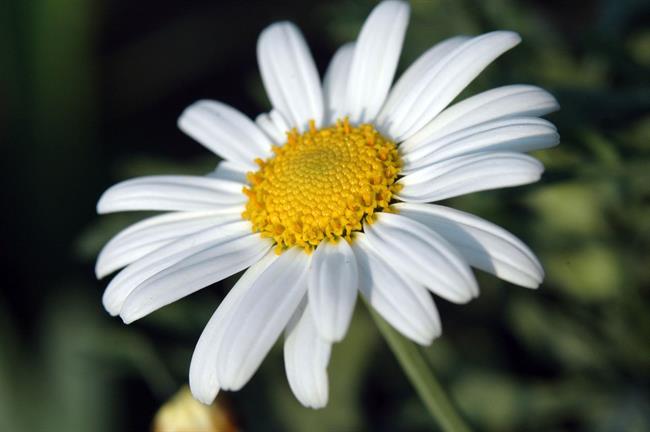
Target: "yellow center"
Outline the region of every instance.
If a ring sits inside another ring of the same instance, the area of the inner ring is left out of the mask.
[[[246,174],[251,185],[243,190],[249,199],[242,216],[252,222],[254,231],[275,241],[277,254],[292,246],[299,246],[309,253],[324,239],[336,241],[341,238],[350,239],[352,232],[361,230],[364,221],[372,223],[374,212],[389,211],[390,201],[401,185],[395,184],[401,163],[395,144],[381,135],[369,124],[352,127],[346,119],[333,126],[317,130],[311,121],[309,131],[301,134],[294,130],[287,134],[287,141],[284,145],[272,147],[274,155],[264,161],[258,158],[259,171]]]

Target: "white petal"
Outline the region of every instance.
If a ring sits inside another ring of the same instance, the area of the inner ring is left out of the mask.
[[[213,227],[188,235],[159,248],[133,263],[118,273],[110,282],[103,295],[103,304],[107,311],[113,315],[117,315],[120,311],[124,302],[128,296],[135,288],[150,277],[188,257],[224,242],[250,235],[252,230],[250,222],[244,221]]]
[[[136,287],[126,299],[120,312],[121,317],[126,324],[130,323],[145,316],[158,309],[247,268],[262,258],[272,248],[272,242],[268,239],[263,239],[256,233],[250,232],[243,236],[225,239],[209,248],[195,253],[170,266],[150,277]]]
[[[440,318],[431,296],[424,286],[405,276],[404,272],[398,271],[393,265],[384,261],[372,247],[364,234],[359,233],[355,236],[352,246],[358,263],[359,273],[360,291],[374,309],[387,321],[405,336],[422,345],[429,345],[441,332]]]
[[[281,142],[282,143],[286,142],[286,136],[287,132],[292,128],[287,121],[281,113],[277,110],[271,110],[269,113],[270,117],[274,124],[277,130],[282,131],[283,135]]]
[[[336,52],[329,65],[325,74],[323,84],[323,91],[325,99],[326,115],[326,124],[332,123],[338,119],[344,117],[348,114],[345,110],[347,87],[354,50],[355,43],[347,43],[339,48]]]
[[[256,122],[261,129],[264,130],[271,139],[275,145],[283,145],[286,141],[286,134],[291,128],[280,112],[274,109],[267,113],[262,113],[256,118]]]
[[[466,99],[451,106],[443,111],[417,133],[402,143],[399,147],[404,151],[413,150],[425,144],[453,133],[485,122],[517,116],[541,116],[558,109],[559,105],[553,96],[541,88],[528,85],[509,85],[484,92]]]
[[[290,386],[295,396],[304,406],[312,408],[323,408],[328,402],[328,385],[327,368],[329,361],[331,349],[331,343],[325,341],[320,337],[312,316],[304,301],[297,309],[287,327],[284,348],[285,369]]]
[[[246,176],[246,173],[251,170],[239,164],[224,160],[217,165],[216,169],[207,175],[209,177],[239,183],[242,187],[248,183]]]
[[[280,133],[276,128],[271,119],[269,113],[261,113],[255,118],[255,122],[262,131],[271,139],[274,144],[277,144],[281,138]]]
[[[233,311],[233,318],[228,324],[219,350],[218,369],[218,381],[223,389],[238,390],[249,380],[283,330],[305,294],[307,287],[306,276],[310,258],[301,248],[293,248],[284,252],[261,274],[244,295]]]
[[[445,40],[437,44],[418,57],[400,77],[390,91],[389,95],[378,116],[377,123],[380,128],[385,127],[390,119],[386,119],[386,113],[390,113],[403,102],[403,99],[408,97],[411,90],[422,78],[426,73],[442,60],[451,52],[470,38],[466,36],[457,36]]]
[[[364,230],[370,244],[385,260],[398,268],[409,277],[422,284],[438,295],[450,301],[457,303],[464,303],[478,295],[478,287],[471,270],[465,261],[451,245],[438,234],[432,231],[424,225],[411,219],[394,214],[386,213],[378,213],[376,222],[371,225],[364,225]]]
[[[267,134],[274,144],[281,145],[285,143],[287,131],[291,129],[286,121],[280,113],[276,110],[272,110],[268,113],[262,113],[256,118],[256,122],[261,129]]]
[[[382,112],[382,116],[378,122],[387,133],[397,141],[403,141],[417,132],[446,107],[480,72],[496,58],[504,52],[519,43],[520,38],[517,34],[512,32],[499,31],[485,34],[471,39],[461,44],[439,61],[434,63],[427,71],[422,73],[419,80],[414,82],[407,94],[403,95],[400,102],[391,109]]]
[[[410,10],[408,3],[402,1],[388,0],[380,3],[373,10],[365,22],[358,37],[351,65],[349,80],[347,86],[347,96],[346,105],[343,111],[349,113],[351,122],[358,123],[373,121],[384,103],[392,82],[398,62],[409,18]]]
[[[547,148],[559,144],[559,135],[555,127],[548,121],[534,117],[515,117],[483,123],[476,126],[467,128],[428,143],[412,151],[403,151],[402,159],[404,166],[401,174],[406,175],[431,164],[457,156],[485,151],[496,151],[525,152]]]
[[[101,214],[122,211],[144,210],[161,211],[200,211],[221,209],[246,203],[246,197],[242,192],[240,183],[206,177],[192,176],[145,176],[121,182],[109,188],[101,197],[97,205],[97,212]]]
[[[257,168],[253,162],[256,157],[266,157],[270,155],[271,147],[270,141],[255,124],[246,116],[232,107],[217,101],[207,100],[201,100],[186,108],[178,120],[178,125],[181,130],[224,159],[252,168]]]
[[[123,230],[110,240],[103,248],[98,257],[95,269],[97,277],[101,278],[112,272],[133,262],[152,252],[160,247],[189,234],[197,232],[207,228],[241,220],[242,205],[219,211],[197,212],[177,212],[151,217],[134,224]]]
[[[494,274],[500,278],[525,287],[536,288],[543,281],[544,273],[541,265],[533,253],[523,242],[507,231],[483,219],[461,211],[442,206],[430,204],[398,203],[399,214],[424,224],[442,236],[455,247],[472,266]]]
[[[219,385],[217,377],[217,368],[218,348],[223,338],[226,325],[232,317],[232,312],[235,306],[257,278],[278,256],[271,251],[263,258],[246,271],[222,301],[203,331],[194,350],[190,366],[189,379],[190,388],[195,398],[206,404],[212,404],[219,390]]]
[[[400,200],[408,202],[431,202],[484,190],[515,186],[531,183],[539,180],[544,168],[542,164],[534,158],[526,155],[504,152],[488,152],[462,156],[429,165],[401,178],[398,182],[405,186],[397,195]]]
[[[335,243],[323,240],[313,253],[308,279],[309,293],[309,307],[322,337],[328,341],[335,342],[342,340],[346,333],[351,319],[357,297],[358,281],[358,275],[356,261],[350,245],[343,239]]]
[[[318,127],[322,124],[323,116],[323,102],[321,85],[316,67],[308,47],[300,31],[294,24],[287,22],[279,22],[271,25],[264,30],[259,37],[257,48],[258,61],[264,86],[272,104],[289,122],[291,126],[303,130],[307,129],[309,120],[313,119]]]

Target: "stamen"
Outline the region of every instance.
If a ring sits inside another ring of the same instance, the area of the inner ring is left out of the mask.
[[[243,189],[249,199],[242,216],[252,222],[254,231],[275,241],[277,254],[292,246],[300,246],[309,254],[323,240],[337,241],[342,238],[350,240],[353,232],[361,230],[364,222],[372,223],[375,212],[388,211],[393,196],[398,190],[399,185],[395,183],[401,164],[396,145],[381,135],[369,123],[353,127],[346,118],[337,121],[335,126],[317,129],[314,120],[309,121],[309,131],[301,134],[295,129],[287,133],[287,141],[284,145],[272,147],[274,155],[265,161],[257,160],[259,171],[246,173],[251,186]]]

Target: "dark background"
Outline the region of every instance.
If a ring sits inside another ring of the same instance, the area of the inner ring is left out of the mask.
[[[102,243],[141,214],[96,216],[94,207],[101,192],[116,181],[144,174],[205,173],[218,161],[176,128],[176,118],[187,105],[200,98],[214,98],[232,105],[253,117],[268,107],[254,58],[257,34],[273,20],[290,19],[302,28],[322,74],[337,46],[354,38],[374,1],[176,1],[7,0],[0,3],[0,129],[2,186],[0,328],[0,431],[147,431],[154,413],[186,381],[191,352],[205,323],[235,278],[217,284],[127,327],[102,310],[101,295],[106,282],[94,280],[93,261]],[[527,242],[544,263],[548,278],[539,291],[531,291],[479,274],[483,295],[466,307],[438,301],[445,333],[424,351],[465,417],[480,431],[540,430],[641,431],[650,430],[650,317],[649,313],[650,257],[650,7],[641,0],[564,1],[423,1],[412,1],[412,17],[399,70],[443,37],[502,29],[518,30],[524,42],[487,69],[465,94],[511,83],[529,83],[545,87],[557,97],[563,110],[550,116],[563,137],[560,147],[536,154],[548,167],[542,181],[535,185],[471,195],[448,203],[503,225]],[[330,368],[330,404],[318,412],[301,407],[288,391],[280,350],[274,349],[254,378],[241,392],[225,394],[224,403],[245,430],[330,431],[416,431],[436,428],[360,303],[348,338],[335,347]]]

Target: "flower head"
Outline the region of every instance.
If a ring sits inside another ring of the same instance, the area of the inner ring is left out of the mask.
[[[393,197],[400,187],[396,182],[401,163],[397,148],[393,142],[384,138],[369,123],[357,127],[351,126],[346,118],[335,125],[317,130],[312,126],[309,131],[298,135],[295,129],[287,133],[287,142],[282,146],[274,147],[274,155],[266,161],[257,160],[260,167],[258,171],[247,175],[250,185],[243,190],[248,199],[243,217],[253,222],[253,230],[259,232],[264,237],[273,239],[278,253],[296,245],[309,253],[323,241],[338,242],[341,238],[351,242],[353,232],[361,231],[364,221],[371,221],[375,212],[389,209]]]
[[[409,16],[408,3],[391,0],[380,3],[368,17],[356,41],[338,49],[321,82],[305,40],[293,23],[274,23],[259,35],[258,58],[263,82],[274,109],[252,121],[235,109],[215,101],[200,101],[187,108],[178,121],[180,128],[223,159],[214,172],[204,176],[152,176],[126,181],[110,188],[99,201],[98,211],[153,210],[170,212],[144,220],[122,231],[103,248],[97,263],[97,274],[101,277],[125,266],[111,281],[104,295],[105,308],[128,323],[208,285],[247,269],[214,313],[199,340],[189,369],[192,394],[204,403],[211,403],[220,389],[237,390],[248,381],[283,330],[286,373],[295,396],[306,406],[323,407],[328,400],[327,368],[331,345],[345,336],[359,291],[394,328],[419,344],[429,344],[442,330],[431,292],[451,302],[465,303],[479,294],[471,266],[523,287],[536,288],[543,279],[543,269],[531,251],[512,234],[478,217],[432,202],[478,191],[537,182],[544,168],[539,161],[523,153],[556,145],[559,139],[554,125],[538,117],[559,108],[554,98],[542,89],[527,85],[511,85],[487,91],[447,107],[491,61],[520,42],[518,34],[501,30],[475,37],[459,36],[442,41],[424,53],[391,87]]]

